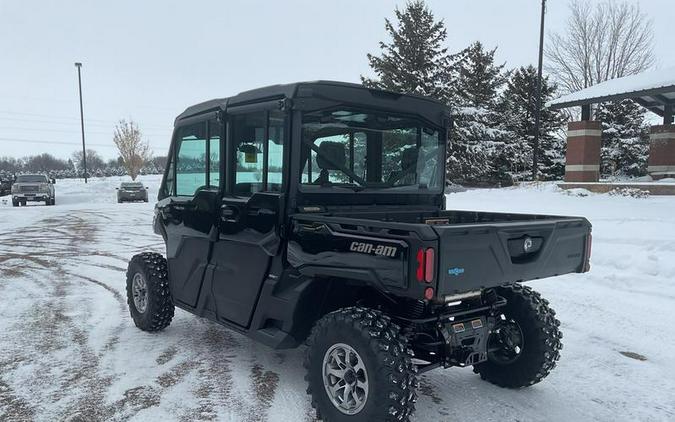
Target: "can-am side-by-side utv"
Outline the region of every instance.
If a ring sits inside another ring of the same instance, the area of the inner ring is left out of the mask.
[[[155,210],[154,230],[166,240],[166,256],[147,252],[132,257],[127,274],[128,305],[136,326],[149,332],[167,328],[177,307],[222,324],[274,348],[291,348],[306,343],[306,378],[312,404],[324,421],[407,421],[414,410],[418,373],[439,367],[471,367],[483,379],[503,387],[520,388],[540,382],[555,366],[562,346],[558,320],[545,299],[521,282],[564,274],[589,271],[591,227],[586,218],[446,210],[445,183],[446,146],[451,119],[447,107],[431,99],[369,89],[359,85],[321,81],[267,87],[191,106],[177,117],[168,161]]]

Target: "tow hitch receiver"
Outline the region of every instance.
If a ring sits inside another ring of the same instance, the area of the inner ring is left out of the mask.
[[[489,327],[494,326],[494,317],[480,316],[465,320],[459,321],[450,321],[444,326],[442,330],[448,349],[448,364],[460,366],[469,366],[478,364],[487,360],[487,345],[490,332]]]

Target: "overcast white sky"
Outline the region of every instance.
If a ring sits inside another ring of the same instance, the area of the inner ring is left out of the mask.
[[[111,139],[114,123],[121,118],[132,118],[138,122],[156,155],[166,154],[174,119],[186,106],[212,98],[228,96],[247,89],[273,84],[305,80],[324,79],[359,82],[359,75],[369,72],[365,53],[378,53],[378,41],[385,39],[384,17],[392,17],[394,7],[404,5],[405,1],[384,0],[184,1],[39,1],[0,0],[0,155],[20,157],[46,151],[64,159],[81,147],[75,61],[82,62],[85,122],[87,145],[108,159],[116,155]],[[456,52],[475,40],[480,40],[489,47],[499,46],[497,58],[511,67],[537,63],[539,0],[427,0],[436,17],[444,19],[448,30],[448,47]],[[659,67],[675,67],[675,56],[671,42],[675,11],[672,0],[640,0],[640,8],[653,18]],[[548,0],[547,31],[561,31],[568,16],[567,0]]]

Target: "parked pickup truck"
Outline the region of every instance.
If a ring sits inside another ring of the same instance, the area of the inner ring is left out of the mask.
[[[25,206],[29,202],[43,202],[49,206],[55,204],[55,179],[49,179],[47,176],[39,174],[32,174],[28,175],[18,175],[11,189],[12,199],[12,204],[14,207],[21,205]]]
[[[418,373],[441,367],[472,367],[483,379],[503,387],[520,388],[540,382],[555,367],[562,346],[558,320],[548,301],[522,282],[569,273],[582,273],[590,270],[591,224],[581,217],[446,210],[445,182],[446,145],[451,118],[445,105],[427,98],[369,89],[359,85],[334,82],[309,82],[263,88],[192,106],[176,118],[172,144],[155,211],[154,229],[166,242],[166,257],[149,251],[132,257],[127,271],[127,297],[134,325],[145,331],[160,331],[170,324],[176,306],[234,329],[274,348],[288,348],[307,343],[305,365],[312,403],[324,421],[407,421],[414,410]]]

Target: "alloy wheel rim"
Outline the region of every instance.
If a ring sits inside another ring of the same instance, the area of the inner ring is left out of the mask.
[[[348,415],[358,414],[363,408],[367,401],[369,389],[368,375],[363,360],[356,350],[347,344],[337,343],[332,346],[326,351],[323,361],[323,380],[326,393],[334,406],[341,412]]]
[[[147,285],[145,279],[141,273],[136,273],[133,278],[132,285],[132,290],[134,305],[139,313],[145,313],[146,309],[147,309],[148,299]]]

